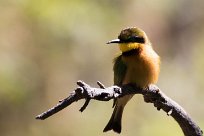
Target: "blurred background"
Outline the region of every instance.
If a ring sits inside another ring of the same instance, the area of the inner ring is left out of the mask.
[[[102,131],[109,119],[112,113],[112,101],[108,102],[104,102],[92,101],[85,111],[81,113],[78,111],[85,101],[80,101],[74,104],[48,119],[43,121],[35,120],[35,116],[53,106],[60,100],[68,96],[70,92],[76,88],[76,81],[80,79],[84,81],[92,86],[96,86],[96,81],[100,81],[105,85],[110,87],[113,83],[112,60],[119,51],[117,46],[108,46],[104,43],[117,37],[121,29],[131,26],[137,26],[143,29],[149,37],[155,49],[162,59],[160,78],[158,84],[161,90],[181,105],[191,116],[198,125],[203,129],[204,127],[204,53],[204,0],[199,0],[195,1],[189,0],[157,0],[147,1],[131,0],[127,1],[121,0],[10,0],[0,0],[0,108],[0,136],[77,136],[81,135],[106,136],[117,135],[113,132],[103,133]],[[167,116],[163,111],[157,111],[152,104],[144,103],[142,96],[137,95],[129,103],[126,107],[123,118],[123,127],[121,135],[126,136],[134,135],[141,136],[183,136],[182,132],[178,125],[172,118]]]

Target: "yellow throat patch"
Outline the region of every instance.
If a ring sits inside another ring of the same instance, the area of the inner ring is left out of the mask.
[[[145,44],[137,43],[121,43],[120,42],[119,47],[122,52],[126,52],[132,50],[133,49],[137,49]]]

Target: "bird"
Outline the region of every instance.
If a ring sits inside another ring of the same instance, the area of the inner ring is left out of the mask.
[[[150,41],[144,31],[138,27],[129,27],[122,30],[119,35],[118,38],[110,41],[106,44],[114,44],[112,43],[118,44],[120,51],[119,56],[115,57],[113,63],[114,63],[113,67],[114,77],[114,85],[121,86],[129,84],[133,84],[138,87],[143,89],[147,88],[150,84],[154,84],[157,83],[159,75],[160,69],[160,58],[158,54],[154,51]],[[131,95],[126,95],[122,97],[118,98],[115,99],[114,109],[111,117],[108,123],[102,132],[106,132],[112,130],[117,133],[121,133],[121,128],[122,130],[121,124],[124,108],[129,100],[133,97],[132,93]]]

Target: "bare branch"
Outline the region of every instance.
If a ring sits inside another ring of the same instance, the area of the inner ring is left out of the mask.
[[[119,96],[121,92],[121,88],[117,86],[113,86],[103,89],[105,88],[93,88],[91,87],[87,84],[82,81],[78,81],[77,84],[79,87],[74,91],[70,94],[70,96],[62,100],[60,100],[58,104],[47,111],[44,112],[37,116],[36,115],[36,119],[44,120],[45,119],[49,117],[63,109],[68,106],[74,102],[79,101],[77,100],[85,99],[87,100],[80,110],[81,112],[87,107],[90,100],[88,99],[93,99],[101,101],[108,101],[111,99],[115,98]],[[101,83],[100,85],[102,85]]]
[[[172,116],[177,122],[180,126],[185,136],[202,136],[203,134],[202,130],[199,127],[191,118],[183,108],[178,104],[174,101],[168,97],[162,92],[161,92],[157,86],[153,85],[151,85],[148,90],[143,91],[143,93],[142,93],[144,97],[145,102],[149,102],[154,104],[155,107],[159,110],[161,109],[166,112],[168,116]]]
[[[79,111],[83,112],[85,110],[89,103],[91,99],[89,98],[87,98],[84,104]]]
[[[128,84],[121,87],[116,86],[112,86],[107,88],[102,84],[103,83],[97,82],[100,88],[95,88],[91,87],[87,84],[82,81],[78,81],[77,84],[79,86],[76,90],[71,93],[69,97],[68,97],[63,100],[61,100],[59,104],[45,112],[37,116],[36,119],[44,120],[45,119],[49,117],[63,109],[73,103],[81,99],[85,99],[86,100],[84,104],[81,108],[80,110],[81,112],[85,110],[85,109],[88,105],[91,99],[93,99],[101,101],[108,101],[112,99],[114,99],[118,97],[122,97],[129,94],[142,94],[144,98],[144,101],[148,103],[153,103],[155,107],[159,110],[161,109],[166,112],[168,116],[172,116],[177,122],[180,126],[185,136],[202,136],[203,134],[202,130],[199,127],[190,117],[184,109],[174,101],[168,97],[155,85],[150,85],[148,88],[144,89],[139,88],[132,84]]]

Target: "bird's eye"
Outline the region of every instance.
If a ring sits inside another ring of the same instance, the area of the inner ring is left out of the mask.
[[[135,43],[133,42],[138,43],[145,43],[145,41],[144,37],[136,36],[132,36],[127,38],[125,37],[126,38],[119,36],[118,35],[118,39],[120,39],[120,42],[123,43]]]
[[[145,43],[145,41],[143,37],[135,36],[131,37],[128,39],[128,42],[134,42],[141,43]]]

